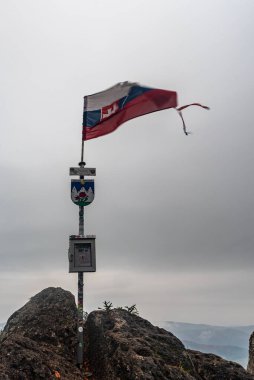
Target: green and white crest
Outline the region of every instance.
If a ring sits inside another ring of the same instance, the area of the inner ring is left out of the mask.
[[[90,180],[86,180],[80,179],[82,180],[78,180],[74,179],[76,180],[71,180],[71,198],[73,202],[74,203],[79,206],[86,206],[92,203],[94,199],[94,180],[88,179]]]

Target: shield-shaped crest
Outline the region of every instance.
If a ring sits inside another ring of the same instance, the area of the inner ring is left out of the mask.
[[[90,204],[91,204],[94,199],[94,180],[78,180],[74,179],[76,180],[71,180],[71,198],[74,203],[79,206],[86,206]]]

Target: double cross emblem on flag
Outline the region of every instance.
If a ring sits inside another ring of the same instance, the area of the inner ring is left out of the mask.
[[[101,112],[101,120],[106,119],[116,113],[119,109],[118,103],[116,102],[114,102],[114,103],[108,106],[102,107]]]

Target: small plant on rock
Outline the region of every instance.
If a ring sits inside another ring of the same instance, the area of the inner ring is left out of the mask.
[[[130,313],[135,315],[139,315],[139,313],[136,307],[136,304],[131,305],[133,306],[125,306],[125,309]]]
[[[113,309],[113,305],[112,302],[108,301],[104,301],[103,304],[103,308],[98,307],[100,308],[98,309],[102,309],[108,312]]]
[[[124,306],[126,307],[119,306],[115,309],[122,310],[126,310],[130,313],[134,315],[139,315],[139,313],[137,309],[136,304],[131,305],[133,306]],[[112,302],[108,301],[104,301],[103,303],[103,307],[99,307],[98,309],[100,309],[104,310],[108,312],[113,309],[113,305]]]

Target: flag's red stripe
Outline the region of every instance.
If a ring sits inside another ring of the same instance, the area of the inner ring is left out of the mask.
[[[177,92],[155,89],[150,90],[152,91],[146,91],[143,95],[139,96],[126,104],[122,110],[100,123],[93,127],[83,127],[83,140],[87,140],[95,138],[112,132],[118,128],[122,124],[127,121],[136,117],[144,115],[153,112],[169,108],[175,108],[177,105]]]

